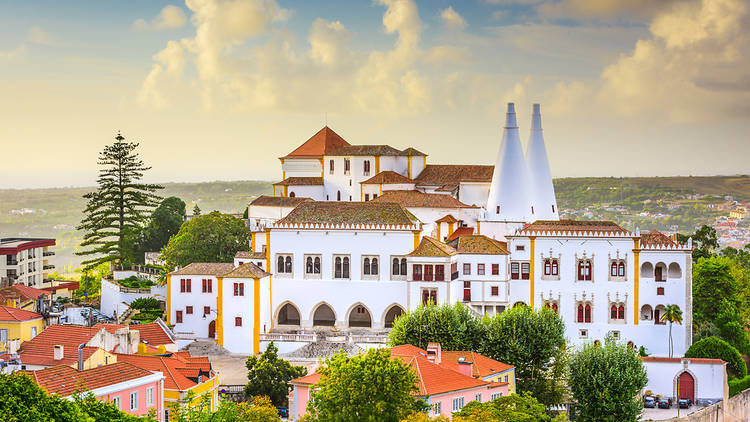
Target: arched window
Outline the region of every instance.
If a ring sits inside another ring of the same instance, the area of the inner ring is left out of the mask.
[[[618,268],[616,260],[611,263],[611,271],[610,275],[615,278],[618,274]]]
[[[342,276],[342,261],[341,257],[336,257],[335,259],[334,278],[341,278]]]
[[[400,267],[401,275],[406,275],[407,273],[407,262],[406,258],[402,258],[401,260]]]
[[[341,192],[339,191],[337,191],[337,201],[341,201]]]
[[[294,197],[296,196],[294,192],[293,191],[289,193],[289,197]]]
[[[613,319],[617,319],[617,307],[614,305],[612,305],[611,308],[611,313],[610,318]]]
[[[313,258],[311,257],[307,257],[306,260],[306,273],[308,274],[312,274],[314,271]]]
[[[371,275],[378,275],[379,272],[378,267],[378,260],[377,258],[373,258],[371,262],[371,272],[370,270]]]
[[[551,265],[552,275],[555,276],[559,274],[559,272],[558,267],[559,267],[557,259],[553,259]]]
[[[277,272],[279,273],[283,273],[284,271],[284,258],[285,257],[279,256],[277,260]]]
[[[371,161],[368,160],[364,161],[364,173],[365,175],[369,175],[370,171],[370,162]]]
[[[618,265],[618,276],[623,277],[625,276],[625,264],[622,260]]]
[[[587,304],[584,309],[584,322],[589,323],[591,322],[591,306]]]
[[[285,260],[285,272],[288,273],[292,273],[292,260],[290,256],[287,256]]]
[[[342,274],[343,278],[349,278],[349,271],[350,265],[349,258],[344,256],[343,261]]]
[[[393,258],[392,265],[392,275],[400,275],[399,268],[400,270],[399,263],[399,259],[397,258]]]
[[[580,322],[584,322],[584,308],[582,304],[580,304],[578,305],[577,314],[577,321]]]
[[[314,273],[316,274],[320,274],[320,266],[321,262],[320,261],[320,257],[315,257],[314,262]]]
[[[625,319],[625,309],[623,305],[620,305],[618,308],[618,319]]]
[[[370,275],[370,259],[368,258],[364,258],[363,267],[363,271],[364,275]]]
[[[544,262],[544,274],[547,275],[551,275],[552,273],[551,261],[550,259],[546,259]]]

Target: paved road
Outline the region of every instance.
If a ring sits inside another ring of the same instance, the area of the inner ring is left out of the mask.
[[[652,408],[644,409],[641,419],[643,421],[651,421],[649,420],[657,421],[666,420],[677,417],[677,412],[678,410],[676,406],[671,407],[673,408],[668,409],[664,409]],[[703,408],[699,406],[694,405],[687,409],[679,409],[679,414],[681,417],[697,411]]]

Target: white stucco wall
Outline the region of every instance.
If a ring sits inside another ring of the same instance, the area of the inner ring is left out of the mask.
[[[724,363],[698,363],[688,359],[682,359],[676,358],[669,362],[644,360],[644,365],[647,371],[648,381],[644,390],[651,390],[654,395],[660,395],[674,398],[677,394],[677,379],[682,372],[687,371],[694,377],[695,399],[705,401],[717,401],[723,399],[724,387],[726,383]]]

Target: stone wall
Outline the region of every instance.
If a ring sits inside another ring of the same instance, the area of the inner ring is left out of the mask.
[[[737,422],[750,420],[750,388],[730,398],[726,402],[720,402],[684,417],[670,419],[667,421],[682,422]]]

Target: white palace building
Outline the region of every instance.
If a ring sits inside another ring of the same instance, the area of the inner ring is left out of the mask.
[[[283,180],[274,185],[274,196],[262,196],[249,203],[250,251],[237,253],[234,263],[193,263],[168,275],[168,320],[178,335],[214,339],[232,353],[258,353],[273,335],[317,332],[383,334],[398,315],[426,303],[449,304],[464,303],[478,314],[494,314],[521,303],[537,308],[547,306],[562,315],[568,337],[574,345],[603,339],[609,335],[645,348],[654,356],[668,356],[668,326],[659,320],[666,305],[674,304],[683,310],[684,322],[673,327],[674,355],[680,357],[691,343],[692,310],[691,244],[679,245],[674,238],[658,232],[643,233],[627,231],[613,222],[560,220],[543,137],[539,105],[534,105],[529,144],[524,155],[512,102],[508,107],[504,131],[495,166],[435,165],[427,163],[427,155],[413,148],[400,149],[387,145],[352,145],[326,126],[281,160]]]

